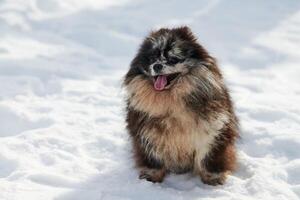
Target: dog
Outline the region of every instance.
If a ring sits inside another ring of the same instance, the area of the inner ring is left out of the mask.
[[[233,172],[236,166],[236,150],[235,143],[239,135],[238,121],[234,111],[231,99],[215,59],[198,43],[196,38],[187,26],[169,29],[164,28],[151,32],[149,36],[145,38],[132,62],[123,82],[126,93],[126,119],[127,129],[131,138],[136,166],[140,171],[139,178],[154,182],[162,182],[167,173],[182,173],[191,172],[200,177],[203,183],[211,185],[224,184],[227,175]]]

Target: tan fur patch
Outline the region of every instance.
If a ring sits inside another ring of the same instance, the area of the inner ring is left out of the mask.
[[[202,167],[201,162],[209,152],[216,136],[220,133],[218,131],[222,128],[224,124],[228,122],[228,117],[224,115],[221,115],[216,119],[210,122],[199,119],[197,121],[194,115],[182,109],[181,112],[173,114],[163,119],[161,122],[164,126],[163,132],[158,131],[155,127],[148,127],[146,126],[141,130],[140,137],[150,145],[145,147],[146,152],[154,157],[155,159],[163,161],[167,169],[176,172],[188,169],[194,169],[198,172]],[[155,145],[154,149],[151,145]]]
[[[182,97],[187,94],[191,93],[193,88],[192,84],[184,77],[180,77],[177,81],[176,88],[170,89],[172,90],[156,91],[154,90],[153,85],[150,80],[146,80],[139,76],[136,76],[130,83],[127,87],[128,92],[130,96],[130,105],[136,109],[147,113],[152,116],[160,116],[165,115],[172,112],[176,113],[180,109],[184,108],[184,102],[182,101]]]

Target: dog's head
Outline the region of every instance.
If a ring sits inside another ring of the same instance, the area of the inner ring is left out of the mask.
[[[143,42],[136,56],[132,61],[130,69],[125,78],[125,84],[130,82],[136,76],[140,75],[149,80],[149,84],[152,84],[154,89],[157,91],[161,91],[171,89],[176,86],[179,78],[188,74],[194,68],[200,66],[201,63],[205,63],[208,58],[211,58],[201,45],[196,42],[196,39],[188,27],[179,27],[181,28],[168,29],[164,28],[151,33]]]

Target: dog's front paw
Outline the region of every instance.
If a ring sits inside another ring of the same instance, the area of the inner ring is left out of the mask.
[[[142,179],[146,179],[148,181],[155,182],[153,183],[158,182],[162,182],[165,176],[166,172],[164,169],[157,169],[143,168],[140,172],[139,178]]]
[[[210,185],[216,186],[217,185],[223,185],[225,182],[227,173],[213,173],[205,172],[207,173],[202,173],[201,175],[201,179],[203,183]]]

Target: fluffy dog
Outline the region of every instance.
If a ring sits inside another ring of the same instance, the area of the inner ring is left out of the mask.
[[[155,182],[162,182],[167,173],[184,173],[190,171],[200,176],[204,183],[212,185],[223,184],[227,174],[234,170],[236,161],[235,141],[238,136],[238,127],[231,100],[216,62],[198,42],[188,27],[181,27],[172,29],[163,28],[150,34],[143,42],[125,77],[124,84],[127,94],[127,128],[132,140],[136,164],[140,171],[140,178]]]

